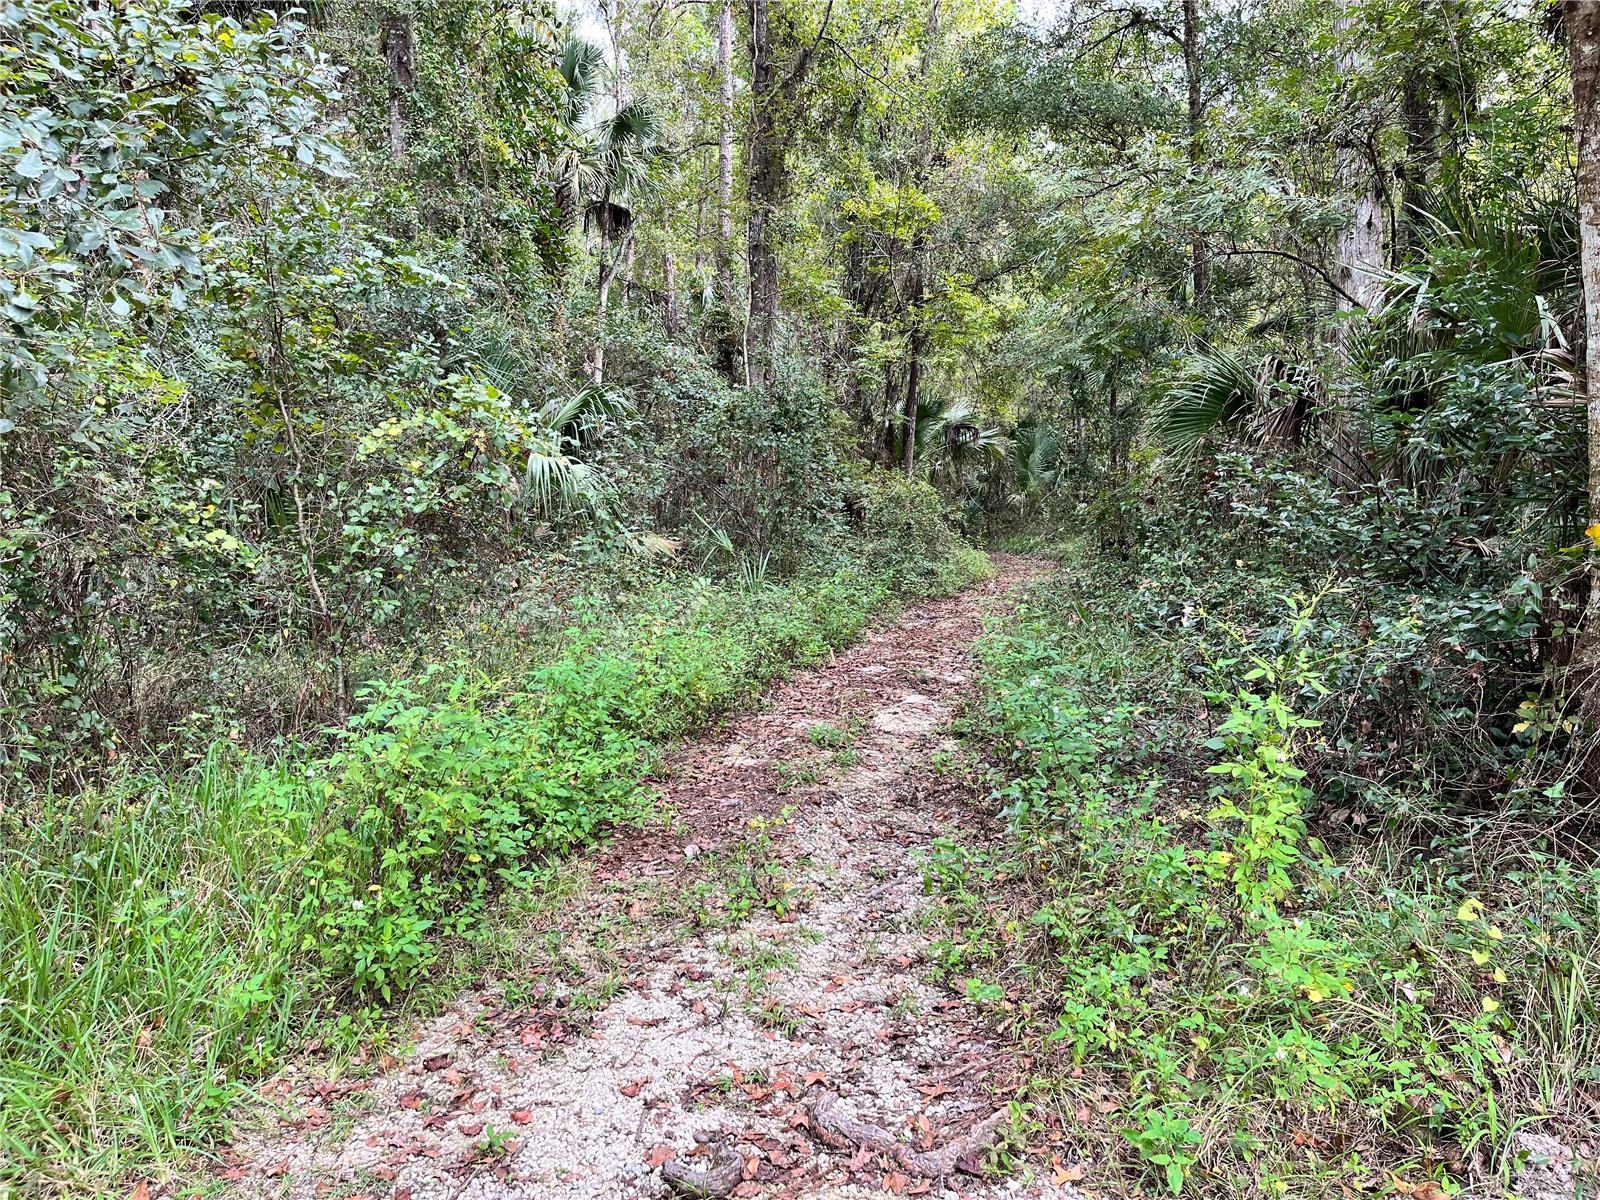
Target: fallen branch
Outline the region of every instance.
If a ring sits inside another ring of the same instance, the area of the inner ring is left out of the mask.
[[[719,1200],[730,1195],[743,1179],[745,1160],[728,1142],[720,1142],[710,1155],[710,1164],[705,1167],[690,1166],[687,1159],[673,1159],[661,1165],[661,1178],[672,1192],[699,1200]],[[696,1141],[705,1144],[711,1140],[708,1134],[696,1134]]]
[[[901,1143],[892,1132],[879,1125],[856,1118],[843,1107],[836,1092],[824,1092],[811,1105],[811,1124],[825,1142],[838,1148],[864,1147],[872,1151],[890,1153],[905,1171],[927,1178],[944,1178],[959,1169],[978,1174],[976,1160],[993,1142],[1007,1115],[1003,1107],[981,1122],[966,1135],[937,1150],[919,1151]]]

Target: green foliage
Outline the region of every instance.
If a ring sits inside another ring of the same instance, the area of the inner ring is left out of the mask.
[[[628,593],[591,593],[571,599],[561,615],[572,623],[552,643],[503,631],[515,648],[484,675],[474,657],[496,642],[486,629],[464,630],[436,667],[403,681],[375,684],[326,755],[301,748],[272,760],[219,745],[193,770],[165,777],[132,769],[75,798],[38,793],[0,815],[0,1184],[42,1180],[81,1190],[144,1165],[171,1164],[222,1135],[250,1076],[267,1068],[325,1015],[351,1025],[350,1002],[397,1001],[440,967],[444,948],[473,936],[497,894],[537,886],[562,857],[648,810],[642,783],[654,747],[693,732],[743,702],[793,663],[812,661],[853,638],[875,608],[892,599],[885,577],[846,567],[752,590],[671,574]],[[772,853],[771,823],[757,825],[739,871],[738,902],[788,911],[797,901]]]
[[[950,592],[990,572],[986,559],[954,534],[942,499],[930,484],[887,473],[875,473],[859,478],[856,502],[861,508],[867,560],[894,582],[895,587],[922,594]]]
[[[1202,620],[1160,628],[1123,616],[1137,597],[1073,566],[1033,589],[1013,620],[988,632],[981,644],[984,693],[967,720],[996,766],[995,791],[1013,835],[993,850],[944,841],[926,867],[951,923],[938,957],[952,978],[1001,990],[1006,1008],[1054,1054],[1031,1094],[1060,1104],[1083,1138],[1152,1171],[1174,1192],[1323,1194],[1340,1173],[1445,1150],[1465,1164],[1475,1147],[1491,1163],[1523,1119],[1572,1111],[1533,1080],[1565,1077],[1564,1057],[1546,1042],[1552,962],[1564,980],[1589,978],[1599,929],[1590,871],[1555,858],[1536,833],[1520,835],[1489,856],[1443,840],[1429,853],[1396,838],[1330,847],[1330,810],[1301,764],[1318,753],[1327,728],[1300,714],[1343,681],[1344,654],[1319,641],[1328,595],[1292,608],[1283,645]],[[1103,1119],[1083,1119],[1108,1094],[1120,1103]],[[1146,588],[1173,583],[1144,575]]]

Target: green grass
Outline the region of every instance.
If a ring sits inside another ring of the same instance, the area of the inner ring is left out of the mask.
[[[119,1176],[137,1165],[170,1160],[192,1143],[196,1131],[214,1128],[237,1093],[229,1081],[267,1066],[315,1006],[295,985],[293,950],[277,934],[291,909],[295,877],[243,800],[254,772],[218,754],[177,779],[133,782],[111,792],[14,808],[4,819],[5,850],[0,871],[0,1163],[0,1180],[56,1183],[69,1191]]]
[[[1203,624],[1181,631],[1136,626],[1114,594],[1080,589],[1072,567],[1036,587],[1012,619],[991,628],[980,645],[982,698],[965,717],[971,741],[987,755],[1009,832],[997,845],[947,838],[927,864],[945,919],[938,957],[952,984],[1019,1031],[1040,1065],[1025,1098],[1064,1154],[1102,1164],[1084,1183],[1099,1192],[1320,1196],[1431,1177],[1450,1187],[1504,1175],[1513,1165],[1516,1132],[1536,1127],[1578,1142],[1593,1128],[1585,1097],[1599,1084],[1600,870],[1551,854],[1541,830],[1506,820],[1471,837],[1398,825],[1388,830],[1333,824],[1296,764],[1322,733],[1284,702],[1310,683],[1294,644],[1222,657]],[[1186,662],[1211,661],[1203,695]]]
[[[639,785],[657,749],[751,700],[776,676],[846,643],[895,596],[894,579],[848,567],[751,589],[677,575],[627,594],[581,597],[571,606],[567,633],[530,638],[519,655],[515,637],[479,627],[435,648],[433,668],[380,688],[329,750],[267,759],[218,745],[191,769],[170,776],[133,770],[90,795],[22,797],[0,815],[0,1184],[71,1195],[116,1189],[136,1177],[166,1178],[227,1135],[229,1118],[254,1079],[316,1034],[337,1049],[386,1037],[390,1016],[438,1002],[465,972],[499,967],[524,949],[492,935],[491,905],[509,897],[568,894],[574,875],[559,864],[613,821],[638,819],[651,810]],[[970,579],[977,567],[968,561],[923,572],[945,590]]]

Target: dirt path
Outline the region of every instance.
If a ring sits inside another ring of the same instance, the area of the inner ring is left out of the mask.
[[[674,831],[626,838],[600,860],[592,904],[656,905],[671,914],[628,954],[631,978],[582,1032],[552,992],[532,1001],[501,986],[468,996],[419,1030],[413,1053],[372,1078],[334,1082],[309,1076],[286,1081],[279,1127],[237,1147],[228,1176],[251,1197],[373,1196],[402,1200],[486,1200],[515,1197],[654,1197],[667,1194],[661,1171],[723,1169],[741,1196],[848,1197],[877,1194],[1057,1197],[1045,1182],[981,1180],[974,1131],[1010,1128],[996,1119],[1015,1069],[972,1007],[929,982],[919,851],[962,816],[930,766],[953,749],[946,723],[969,678],[968,654],[985,614],[1034,569],[1026,560],[998,559],[998,577],[959,596],[914,607],[826,665],[798,675],[775,691],[767,708],[676,754],[661,783],[679,820]],[[750,820],[790,809],[770,838],[751,831]]]

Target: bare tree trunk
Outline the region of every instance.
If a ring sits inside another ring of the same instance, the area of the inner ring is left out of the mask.
[[[732,54],[733,23],[731,0],[723,0],[717,19],[717,39],[716,68],[719,84],[718,233],[715,256],[716,285],[720,301],[731,313],[735,305],[732,262],[733,220],[733,142],[734,100]]]
[[[912,292],[909,361],[903,414],[904,426],[902,466],[908,479],[914,477],[916,456],[916,418],[920,397],[922,362],[927,342],[925,311],[927,300],[927,284],[926,239],[920,230],[912,236],[910,247],[914,277]],[[933,0],[929,10],[919,73],[925,82],[928,78],[938,39],[941,13],[940,0]],[[930,121],[925,118],[918,132],[915,177],[919,190],[926,183],[931,164],[932,130]]]
[[[1384,211],[1378,168],[1365,147],[1353,145],[1340,148],[1337,160],[1338,179],[1343,190],[1356,196],[1351,224],[1338,237],[1336,252],[1335,280],[1342,293],[1337,304],[1342,310],[1369,309],[1378,298],[1384,261]],[[1341,42],[1340,73],[1348,79],[1363,69],[1350,12],[1351,0],[1343,0],[1336,26]]]
[[[1570,52],[1577,150],[1576,190],[1581,239],[1581,269],[1585,310],[1585,386],[1587,406],[1589,521],[1600,524],[1600,5],[1578,0],[1565,0],[1564,13]],[[1600,599],[1591,600],[1591,621],[1600,610]],[[1600,598],[1600,586],[1591,591]]]
[[[413,87],[415,70],[412,20],[410,14],[389,14],[383,20],[380,36],[380,51],[389,69],[391,78],[388,94],[388,136],[391,159],[398,161],[407,152],[407,134],[404,109],[404,95]]]
[[[916,425],[923,357],[926,347],[926,333],[923,325],[921,309],[925,299],[925,280],[919,263],[917,284],[918,292],[913,326],[910,337],[910,350],[903,415],[904,419],[903,454],[902,465],[907,478],[914,478],[916,458]]]
[[[679,331],[679,314],[675,259],[670,251],[663,251],[662,256],[664,325],[669,336],[676,336]]]
[[[768,241],[768,227],[780,201],[784,179],[783,151],[778,145],[777,120],[778,90],[773,69],[768,0],[750,0],[752,39],[752,126],[749,154],[749,208],[747,234],[749,289],[747,375],[749,384],[760,386],[770,381],[775,344],[778,300],[777,259]]]
[[[591,381],[596,384],[602,383],[604,378],[605,331],[610,285],[613,272],[608,269],[607,254],[607,240],[602,233],[600,248],[600,264],[597,289],[596,328],[596,339],[591,369]]]
[[[788,184],[787,147],[799,93],[821,36],[808,46],[797,49],[783,71],[778,70],[771,19],[774,9],[784,18],[784,25],[801,6],[793,0],[749,0],[752,37],[752,117],[748,156],[747,252],[750,296],[747,329],[746,369],[749,384],[764,387],[773,378],[779,310],[779,266],[772,238],[772,223],[782,204]],[[821,20],[824,32],[832,15],[830,0]]]
[[[1192,175],[1197,176],[1201,165],[1201,132],[1204,116],[1204,100],[1201,71],[1199,0],[1183,0],[1183,48],[1187,94],[1187,161]],[[1194,303],[1199,306],[1204,304],[1210,287],[1210,264],[1203,238],[1197,234],[1191,245],[1191,287]]]
[[[1585,316],[1584,389],[1587,401],[1587,472],[1590,548],[1588,604],[1573,651],[1571,687],[1590,719],[1600,716],[1600,583],[1594,563],[1595,525],[1600,523],[1600,6],[1583,0],[1564,0],[1562,8],[1570,56],[1576,141],[1576,196],[1580,230],[1581,271]]]

